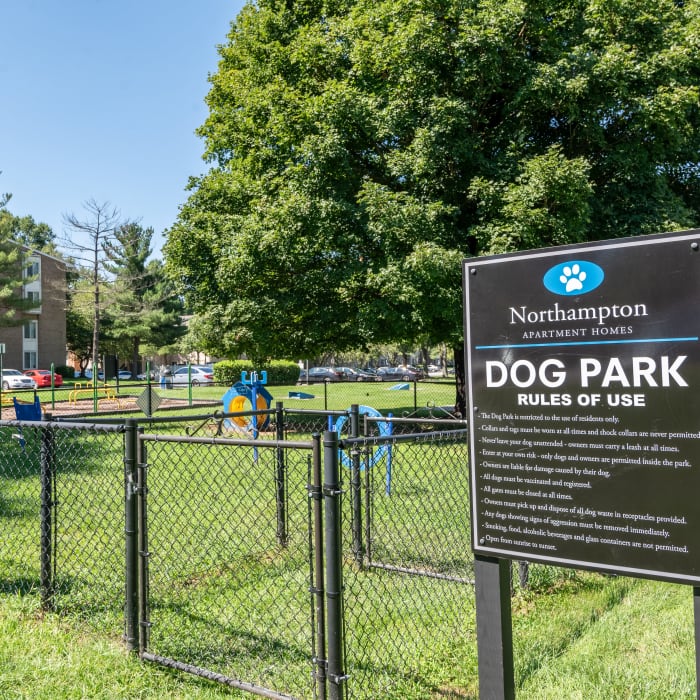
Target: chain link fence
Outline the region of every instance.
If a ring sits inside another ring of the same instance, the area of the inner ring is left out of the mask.
[[[127,645],[136,644],[143,658],[273,698],[409,698],[458,697],[471,682],[460,674],[475,654],[473,572],[470,546],[466,438],[462,422],[379,417],[354,405],[352,411],[309,411],[277,407],[264,415],[270,422],[254,441],[244,431],[226,428],[221,413],[145,420],[137,441],[135,423],[0,422],[0,520],[7,536],[0,541],[1,591],[40,591],[46,607],[78,616],[111,633],[123,626]],[[340,445],[320,455],[321,433],[336,427]],[[320,478],[321,467],[337,459],[338,485]],[[327,508],[337,505],[338,546],[332,546],[334,523]],[[124,577],[135,559],[137,575]],[[136,622],[131,612],[138,605]]]
[[[46,422],[26,423],[3,421],[0,425],[0,519],[3,536],[0,540],[1,591],[6,592],[40,592],[45,608],[73,614],[107,629],[122,625],[124,598],[124,441],[122,426],[62,424]]]
[[[462,676],[467,659],[474,654],[474,625],[473,558],[471,554],[466,437],[464,429],[422,432],[423,424],[395,421],[393,435],[342,440],[341,466],[344,486],[343,532],[345,556],[344,577],[345,634],[348,698],[423,698],[463,696],[470,681]]]
[[[264,388],[272,397],[272,408],[277,401],[284,401],[287,410],[299,409],[299,415],[329,411],[347,411],[352,404],[369,405],[397,417],[444,418],[455,418],[456,389],[454,379],[430,379],[400,382],[345,381],[287,385],[266,384]],[[150,416],[170,411],[180,413],[188,408],[206,410],[222,406],[222,398],[231,387],[223,384],[215,384],[191,387],[165,388],[156,383],[147,384],[127,382],[118,386],[110,385],[110,391],[101,391],[93,401],[91,389],[78,390],[67,388],[48,393],[39,389],[43,404],[64,415],[97,410],[103,415],[108,412],[115,415],[140,409]],[[105,395],[114,393],[113,401]],[[225,406],[225,410],[238,410]]]
[[[429,379],[417,381],[381,382],[361,382],[347,381],[299,384],[285,396],[278,391],[278,387],[267,387],[275,397],[288,403],[296,401],[302,409],[306,403],[310,410],[348,410],[352,404],[370,404],[386,414],[390,413],[395,417],[437,418],[460,418],[455,414],[456,392],[454,379],[446,380]]]

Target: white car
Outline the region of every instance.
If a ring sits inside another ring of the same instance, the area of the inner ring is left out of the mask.
[[[192,386],[196,386],[206,384],[212,384],[214,381],[214,373],[213,368],[208,366],[191,365],[191,382]],[[185,366],[178,369],[173,372],[170,378],[173,385],[188,385],[188,367]],[[165,378],[167,383],[168,377]]]
[[[36,389],[37,385],[35,381],[30,377],[15,369],[2,369],[2,390],[17,389]]]

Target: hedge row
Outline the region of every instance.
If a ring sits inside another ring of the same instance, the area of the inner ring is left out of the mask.
[[[242,372],[247,372],[247,379],[250,380],[252,371],[258,372],[259,377],[263,371],[267,372],[267,383],[271,385],[280,385],[295,384],[299,377],[299,367],[295,362],[283,360],[273,360],[263,365],[254,366],[250,360],[225,360],[214,364],[214,374],[216,383],[232,385],[241,380]]]

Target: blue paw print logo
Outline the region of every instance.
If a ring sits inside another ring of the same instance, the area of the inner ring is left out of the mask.
[[[597,265],[587,261],[569,261],[557,265],[549,269],[543,278],[544,285],[549,291],[559,295],[570,296],[585,294],[597,288],[604,281],[604,271]]]

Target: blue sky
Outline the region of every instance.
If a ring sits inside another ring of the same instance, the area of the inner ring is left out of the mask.
[[[163,230],[171,226],[187,196],[185,189],[189,177],[205,172],[209,166],[201,159],[205,144],[193,132],[208,116],[204,99],[209,89],[208,75],[217,71],[217,46],[225,42],[231,23],[243,6],[243,0],[14,0],[3,4],[0,19],[0,191],[13,193],[7,208],[14,214],[49,224],[59,238],[64,234],[63,215],[71,212],[85,219],[84,201],[110,202],[124,217],[154,228],[154,257],[160,257]]]

